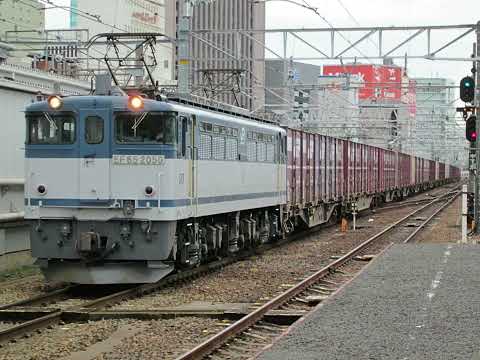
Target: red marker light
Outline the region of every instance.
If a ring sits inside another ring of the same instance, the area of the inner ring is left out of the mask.
[[[478,133],[474,132],[471,134],[472,141],[475,141],[477,138],[477,134]]]

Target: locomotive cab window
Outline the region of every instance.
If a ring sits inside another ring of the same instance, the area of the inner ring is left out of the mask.
[[[103,119],[97,116],[90,116],[85,119],[85,140],[87,144],[99,144],[103,142],[104,134],[104,123]]]
[[[143,113],[118,113],[115,118],[116,138],[117,143],[134,143],[157,144],[167,144],[172,145],[176,144],[177,135],[176,134],[177,126],[176,113],[172,112],[165,112],[157,113],[145,112]]]
[[[60,145],[73,144],[76,138],[75,133],[75,128],[76,122],[74,114],[68,113],[49,113],[46,112],[42,113],[27,114],[26,118],[28,131],[27,136],[27,144],[50,145]]]

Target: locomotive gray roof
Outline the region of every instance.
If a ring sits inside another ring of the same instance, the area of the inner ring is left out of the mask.
[[[170,111],[181,112],[226,121],[233,122],[240,126],[254,126],[267,131],[284,132],[284,130],[279,126],[233,115],[209,110],[197,107],[171,102],[165,102],[144,98],[144,111]],[[80,109],[111,108],[115,111],[131,111],[128,107],[128,96],[72,96],[63,98],[63,106],[57,111],[71,111],[75,112]],[[47,101],[31,103],[26,109],[26,112],[36,112],[51,111]]]

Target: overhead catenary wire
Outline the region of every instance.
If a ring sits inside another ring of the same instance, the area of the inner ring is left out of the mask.
[[[309,4],[306,0],[302,0],[304,4],[327,24],[330,28],[335,29],[335,28],[332,23],[323,16],[318,10],[318,9]],[[349,39],[339,31],[336,31],[344,40],[354,48],[356,49],[358,53],[362,55],[365,59],[372,61],[369,57],[362,52],[356,45],[352,43],[350,39]]]
[[[348,15],[353,21],[356,25],[360,27],[361,25],[360,23],[355,17],[342,0],[336,0],[345,11]],[[375,43],[369,36],[368,40],[378,49],[379,49],[379,44]]]

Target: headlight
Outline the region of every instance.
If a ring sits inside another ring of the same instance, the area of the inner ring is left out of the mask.
[[[55,110],[59,109],[62,105],[63,103],[62,99],[58,96],[50,96],[48,99],[48,103],[49,107]]]
[[[143,109],[144,102],[143,101],[142,97],[141,97],[137,95],[132,95],[134,96],[130,96],[128,100],[128,107],[132,110],[139,110]]]

